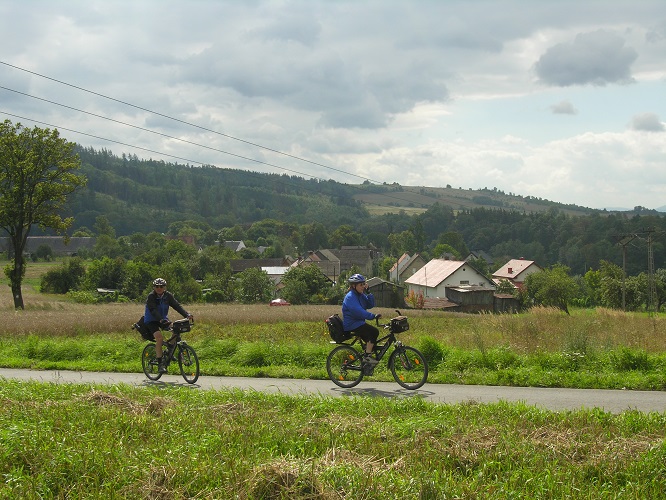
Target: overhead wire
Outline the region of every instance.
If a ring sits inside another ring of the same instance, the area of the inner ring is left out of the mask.
[[[208,166],[211,164],[156,150],[127,143],[76,130],[8,112],[0,109],[0,113],[20,119],[47,126],[55,129],[62,130],[113,143],[151,153],[153,153],[172,158],[203,166]],[[320,191],[298,184],[288,182],[280,178],[280,183],[321,195]],[[226,153],[234,156],[254,162],[288,171],[290,170],[264,161],[245,157],[231,153]],[[244,171],[247,175],[257,178],[262,178],[260,173],[248,171]],[[350,198],[334,193],[329,194],[340,198],[346,198],[352,201],[357,202],[354,198]],[[364,201],[362,202],[369,205],[384,206],[373,202]],[[361,191],[358,187],[346,185],[347,187]],[[309,176],[314,179],[321,180],[325,182],[328,180]]]
[[[146,112],[211,133],[256,147],[297,160],[305,162],[341,173],[379,184],[383,182],[374,180],[355,174],[294,155],[230,135],[177,118],[115,98],[51,77],[8,63],[4,61],[0,60],[0,64],[44,78],[69,87],[131,107]]]
[[[212,133],[288,157],[371,182],[383,184],[377,181],[303,158],[245,140],[204,127],[155,111],[65,82],[0,60],[0,64],[25,72],[116,102]],[[298,171],[234,153],[173,136],[94,113],[6,87],[0,85],[1,89],[68,109],[113,122],[167,138],[232,156],[237,158],[272,167],[303,176],[325,181],[326,179],[307,173]],[[55,125],[48,125],[102,140],[177,159],[185,159],[177,156],[97,136]],[[384,197],[391,198],[404,203],[410,203],[414,201],[385,193],[381,193]],[[369,192],[351,185],[346,185],[365,194]],[[20,118],[40,123],[44,122],[24,117]],[[186,160],[194,163],[204,165],[200,161]],[[380,204],[364,201],[364,203],[380,206]],[[4,113],[13,116],[11,113]]]

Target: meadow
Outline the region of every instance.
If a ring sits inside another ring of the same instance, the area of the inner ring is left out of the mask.
[[[0,498],[303,499],[586,498],[659,498],[666,489],[666,414],[628,411],[615,415],[599,410],[550,412],[518,403],[434,405],[415,396],[399,399],[359,396],[344,398],[272,395],[238,391],[205,391],[160,383],[143,387],[44,384],[3,380],[0,386]],[[521,315],[465,315],[407,309],[411,327],[400,339],[422,350],[432,364],[428,383],[443,383],[625,388],[660,390],[666,389],[666,329],[663,318],[605,310],[574,310],[571,317],[552,309],[537,309]],[[142,304],[83,305],[35,293],[33,277],[27,277],[24,311],[14,311],[8,287],[0,285],[0,311],[4,315],[0,338],[0,366],[13,367],[141,372],[139,352],[145,344],[129,326],[142,314]],[[185,336],[201,357],[202,375],[325,378],[325,358],[331,348],[323,320],[338,309],[332,306],[192,305],[196,327]],[[371,380],[392,380],[384,368],[378,368]],[[381,309],[386,318],[395,312]]]

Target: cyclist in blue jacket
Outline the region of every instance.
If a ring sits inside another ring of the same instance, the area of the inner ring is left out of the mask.
[[[375,307],[375,300],[372,293],[367,293],[367,285],[365,277],[360,274],[354,274],[348,278],[349,290],[342,303],[343,325],[344,331],[353,331],[366,342],[366,352],[363,360],[366,364],[375,365],[379,362],[371,356],[373,349],[379,335],[378,329],[373,325],[366,323],[366,320],[378,319],[382,314],[375,314],[367,310]]]
[[[156,357],[159,364],[159,372],[163,373],[167,371],[162,360],[163,335],[161,330],[167,330],[171,323],[168,318],[169,307],[173,308],[183,316],[191,320],[194,317],[184,309],[171,293],[166,290],[166,279],[158,278],[153,281],[153,290],[147,297],[144,315],[144,322],[154,336],[156,343]]]

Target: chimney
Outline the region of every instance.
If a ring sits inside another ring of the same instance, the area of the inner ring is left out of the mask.
[[[508,269],[508,274],[513,274],[513,270],[510,266]]]

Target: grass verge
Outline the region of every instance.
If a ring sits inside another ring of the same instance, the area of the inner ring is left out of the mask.
[[[434,405],[415,397],[392,399],[359,397],[337,398],[274,395],[236,391],[191,391],[173,388],[98,387],[5,381],[0,386],[0,419],[5,423],[0,431],[0,498],[307,498],[390,499],[493,498],[659,498],[666,488],[666,415],[630,412],[614,415],[597,410],[555,413],[516,404],[490,404]]]

